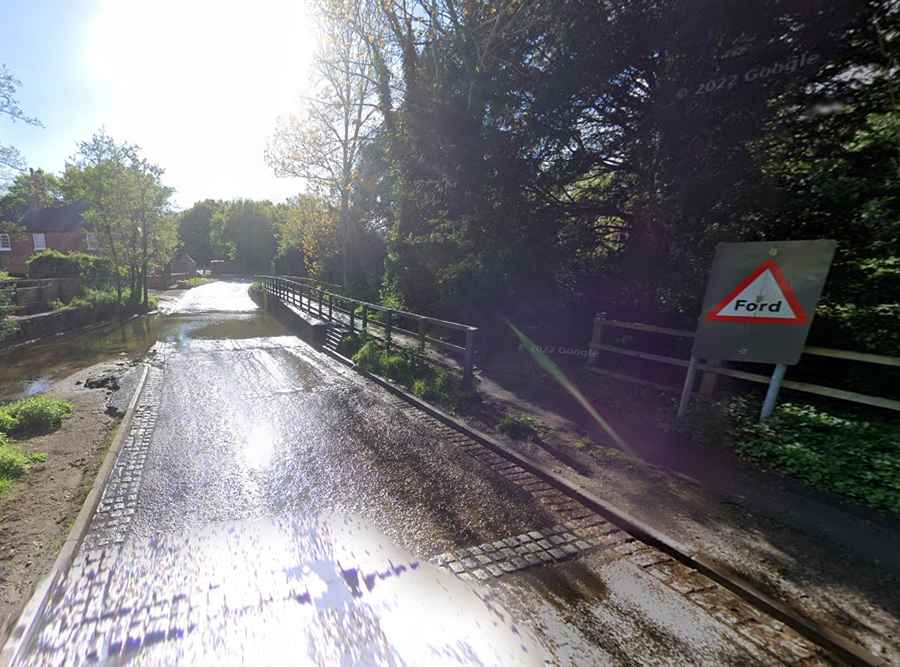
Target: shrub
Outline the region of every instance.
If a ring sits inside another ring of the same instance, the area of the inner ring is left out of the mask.
[[[368,312],[368,322],[382,323],[384,320],[383,313],[380,311],[369,309]],[[360,305],[354,309],[354,315],[361,323],[364,313],[364,306]]]
[[[82,283],[82,287],[95,289],[108,287],[114,275],[112,263],[108,258],[95,256],[85,253],[65,253],[55,250],[47,250],[31,256],[27,261],[27,270],[29,278],[45,278],[65,276],[80,276]]]
[[[12,311],[13,306],[12,297],[12,290],[0,286],[0,343],[14,335],[17,329],[16,323],[7,317]],[[5,280],[9,276],[0,271],[0,281]]]
[[[182,280],[177,283],[176,287],[180,289],[188,289],[197,287],[214,282],[212,279],[201,276],[197,276],[188,279]],[[254,283],[255,286],[258,283]]]
[[[514,416],[506,413],[499,423],[497,428],[501,432],[516,440],[530,440],[536,438],[538,434],[537,427],[537,423],[532,417],[523,415]]]
[[[46,460],[46,455],[42,453],[27,453],[12,445],[4,434],[0,432],[0,494],[11,486],[12,481],[22,476],[32,463],[39,462]]]
[[[742,458],[753,461],[764,467],[781,471],[816,487],[832,491],[872,506],[900,514],[900,423],[888,421],[874,422],[851,412],[838,413],[807,405],[785,403],[778,406],[771,417],[762,424],[757,422],[758,407],[744,398],[732,398],[716,403],[703,404],[691,417],[689,427],[692,436],[709,442],[708,431],[733,448]]]
[[[351,358],[358,352],[361,347],[372,339],[366,334],[361,334],[351,333],[344,336],[341,340],[337,348],[338,353],[346,357]]]
[[[54,430],[60,426],[63,418],[71,414],[71,405],[67,402],[39,395],[0,406],[0,430],[10,435],[22,435],[44,433]]]
[[[379,373],[380,369],[380,362],[381,356],[380,351],[374,341],[369,341],[363,345],[353,357],[353,362],[362,370],[369,373]]]
[[[385,377],[400,384],[407,385],[412,382],[412,367],[407,357],[401,354],[392,354],[382,353],[379,364]]]

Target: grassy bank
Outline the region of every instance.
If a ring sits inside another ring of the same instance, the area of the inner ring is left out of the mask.
[[[338,348],[340,354],[352,358],[361,370],[383,377],[402,386],[421,399],[438,404],[451,410],[456,410],[465,402],[477,399],[477,392],[462,387],[461,379],[447,370],[430,364],[421,356],[411,349],[394,347],[388,351],[374,339],[367,335],[348,334],[342,340]]]
[[[732,397],[714,402],[698,401],[682,431],[692,441],[708,444],[726,443],[744,459],[763,467],[787,474],[815,487],[837,493],[867,505],[900,515],[900,421],[840,408],[824,408],[798,403],[782,403],[765,423],[758,423],[758,402],[744,397]]]
[[[42,453],[25,451],[12,440],[21,439],[50,432],[60,427],[63,419],[71,414],[71,405],[66,402],[42,396],[35,396],[0,406],[0,494],[7,490],[15,480],[21,478],[32,464],[46,460],[46,455]]]
[[[190,289],[214,282],[216,280],[200,276],[187,279],[176,282],[176,287],[179,289]]]

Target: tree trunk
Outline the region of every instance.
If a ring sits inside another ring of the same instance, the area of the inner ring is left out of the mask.
[[[343,237],[342,280],[342,286],[347,294],[349,290],[348,276],[349,256],[349,194],[346,188],[342,194],[341,202],[340,223]]]
[[[114,242],[111,225],[107,224],[106,229],[107,235],[113,267],[115,283],[117,298],[117,302],[121,303],[122,297],[122,287],[121,280],[122,280],[118,258]]]
[[[148,264],[149,226],[146,220],[146,215],[142,211],[142,249],[140,279],[140,286],[142,294],[141,303],[146,310],[149,306],[149,300],[147,284],[148,276]]]

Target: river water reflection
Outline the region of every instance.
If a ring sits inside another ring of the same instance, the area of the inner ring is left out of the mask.
[[[187,291],[176,301],[162,305],[159,313],[96,327],[86,331],[77,332],[22,346],[0,353],[0,401],[16,399],[45,391],[56,381],[84,368],[104,361],[140,359],[158,341],[182,341],[188,339],[235,339],[285,335],[290,333],[284,326],[256,306],[246,293],[250,283],[217,282]]]

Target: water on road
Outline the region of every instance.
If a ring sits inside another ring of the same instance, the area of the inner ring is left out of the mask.
[[[595,549],[603,540],[568,533],[597,520],[564,499],[559,501],[506,464],[477,457],[459,441],[400,406],[396,398],[294,337],[248,299],[246,283],[216,283],[189,291],[167,316],[156,321],[158,342],[148,356],[151,366],[130,433],[75,562],[54,585],[32,640],[20,655],[23,664],[139,663],[144,664],[300,664],[331,665],[756,664],[760,659],[736,633],[614,551]]]

